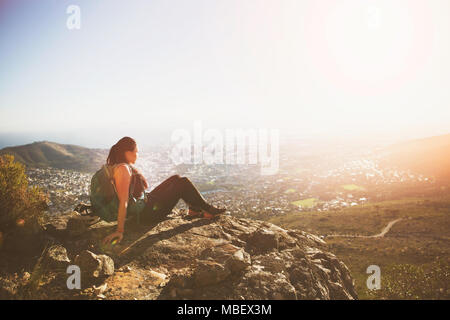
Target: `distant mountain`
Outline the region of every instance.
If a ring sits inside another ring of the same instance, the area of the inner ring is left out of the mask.
[[[446,180],[450,179],[450,134],[437,136],[404,142],[393,145],[386,149],[387,155],[382,163],[392,166],[393,165],[405,169],[409,169],[414,172],[421,173],[433,176],[439,180],[445,179]]]
[[[108,151],[105,149],[92,149],[70,144],[60,144],[53,142],[45,141],[41,141],[25,145],[4,148],[0,150],[0,154],[10,154],[14,155],[15,159],[29,167],[52,167],[62,169],[71,169],[86,172],[94,172],[99,169],[101,165],[105,163]]]

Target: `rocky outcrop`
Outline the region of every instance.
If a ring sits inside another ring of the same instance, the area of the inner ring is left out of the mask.
[[[113,299],[353,299],[357,298],[352,277],[344,263],[327,250],[326,243],[317,236],[298,230],[287,230],[267,222],[240,218],[224,215],[214,220],[199,219],[195,220],[187,220],[175,211],[165,220],[149,226],[141,226],[127,223],[125,236],[121,243],[103,247],[100,240],[115,229],[114,225],[102,222],[90,227],[82,235],[65,231],[64,227],[46,228],[68,251],[68,259],[53,258],[66,264],[69,259],[79,266],[86,278],[104,278],[104,288],[99,295],[98,283],[84,287],[81,294],[90,298]],[[63,253],[61,249],[55,251]]]
[[[52,268],[64,268],[64,271],[70,263],[70,259],[68,257],[66,248],[60,245],[52,245],[48,250],[46,254],[44,262],[49,266]]]
[[[82,273],[82,275],[85,279],[90,280],[93,278],[98,278],[112,275],[114,272],[114,262],[109,256],[105,255],[97,255],[88,250],[85,250],[75,257],[75,265],[79,266]]]
[[[195,259],[192,265],[180,270],[177,277],[172,276],[160,298],[226,299],[351,299],[357,297],[348,268],[332,254],[325,251],[325,243],[317,237],[300,231],[286,230],[269,223],[235,218],[224,216],[215,222],[201,227],[180,237],[180,247],[173,246],[171,250],[184,250]],[[204,245],[195,245],[195,239],[201,241]],[[192,243],[192,245],[181,245],[181,243]]]

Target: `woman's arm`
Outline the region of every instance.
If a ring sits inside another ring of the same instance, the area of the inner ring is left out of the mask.
[[[116,171],[114,176],[116,188],[118,195],[119,203],[117,225],[117,231],[123,233],[124,231],[124,226],[127,210],[130,184],[131,180],[131,174],[128,168],[124,165],[118,167]]]
[[[119,202],[118,212],[117,227],[117,231],[107,236],[103,241],[104,244],[110,243],[113,239],[118,238],[118,242],[122,241],[123,236],[125,220],[127,211],[129,192],[129,188],[131,179],[131,174],[127,166],[123,165],[124,166],[118,166],[116,171],[114,175],[115,184],[118,196]]]

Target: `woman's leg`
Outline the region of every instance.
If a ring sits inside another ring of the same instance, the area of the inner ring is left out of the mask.
[[[180,199],[183,199],[191,208],[202,209],[212,214],[224,213],[225,209],[219,209],[209,205],[200,193],[188,178],[177,175],[174,175],[164,181],[148,194],[148,203],[150,206],[152,211],[157,211],[166,214],[170,213]]]

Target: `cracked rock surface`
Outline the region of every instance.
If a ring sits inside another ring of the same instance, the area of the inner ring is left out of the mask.
[[[77,297],[66,289],[60,288],[57,298],[67,298],[66,294],[72,294],[72,298],[103,299],[357,299],[353,280],[347,267],[333,254],[327,251],[326,243],[317,236],[298,230],[287,230],[267,222],[224,215],[212,220],[200,219],[189,221],[175,211],[166,220],[147,226],[127,224],[124,238],[120,244],[105,246],[101,245],[101,239],[115,229],[115,225],[102,222],[89,227],[82,234],[65,230],[72,224],[58,225],[48,228],[51,237],[67,250],[68,257],[64,261],[77,261],[90,268],[84,271],[84,286]],[[105,289],[100,292],[98,285]]]

